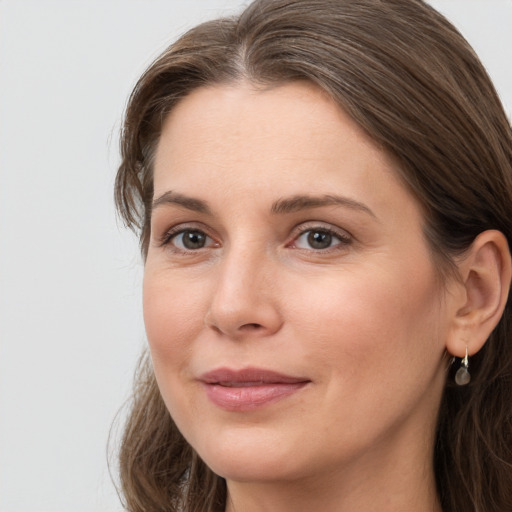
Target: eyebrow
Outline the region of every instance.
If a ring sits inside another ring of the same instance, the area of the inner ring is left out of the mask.
[[[328,206],[340,206],[354,210],[363,212],[376,219],[376,217],[372,210],[364,204],[351,198],[335,195],[309,196],[311,195],[297,195],[289,198],[279,199],[272,204],[271,211],[272,214],[285,214],[292,213],[307,209],[318,208]],[[194,198],[172,191],[167,191],[152,202],[152,210],[160,207],[164,205],[177,205],[189,210],[205,214],[211,214],[211,210],[206,201],[200,199]]]
[[[199,212],[197,213],[211,214],[211,210],[206,202],[202,200],[186,196],[182,194],[171,191],[168,191],[163,194],[154,200],[152,204],[152,211],[164,205],[177,205],[192,211]]]
[[[298,195],[290,198],[284,198],[277,201],[272,205],[271,212],[277,214],[282,214],[291,213],[306,209],[323,207],[328,206],[340,206],[366,213],[375,218],[377,217],[370,208],[364,204],[351,198],[335,195],[310,196],[308,195]]]

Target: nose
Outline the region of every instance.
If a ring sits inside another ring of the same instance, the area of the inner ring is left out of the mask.
[[[233,251],[215,268],[216,276],[210,306],[207,312],[205,320],[207,326],[221,334],[233,339],[238,339],[270,336],[278,331],[282,325],[282,317],[278,305],[280,300],[278,287],[276,281],[276,270],[272,262],[263,255],[249,254],[250,251]]]

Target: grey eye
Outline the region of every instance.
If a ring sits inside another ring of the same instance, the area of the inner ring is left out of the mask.
[[[174,236],[172,241],[175,246],[181,249],[188,250],[195,250],[203,248],[209,243],[209,237],[204,233],[198,230],[186,230]]]
[[[295,246],[302,249],[309,249],[322,250],[327,249],[341,241],[338,237],[325,230],[319,229],[312,229],[304,232],[298,237],[295,243]]]
[[[307,235],[307,242],[311,248],[316,249],[325,249],[331,246],[333,237],[330,233],[321,231],[310,231]]]

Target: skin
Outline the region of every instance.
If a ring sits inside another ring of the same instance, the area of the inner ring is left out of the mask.
[[[323,93],[310,84],[298,82],[261,90],[247,83],[199,88],[179,103],[166,120],[155,157],[153,213],[144,282],[144,316],[156,377],[165,402],[182,434],[214,471],[228,480],[228,511],[440,511],[435,491],[432,458],[434,429],[447,368],[446,343],[453,338],[454,321],[465,294],[458,282],[441,284],[422,231],[424,222],[419,204],[397,177],[397,163],[362,132],[360,128]],[[210,401],[197,377],[220,366],[238,369],[254,366],[308,379],[308,384],[288,397],[250,412],[225,411]],[[276,213],[274,203],[298,196],[321,198],[334,194],[345,199],[339,204],[286,206]],[[184,246],[183,229],[204,232],[204,246],[193,250]],[[314,232],[323,236],[330,229],[332,240],[327,248],[312,247],[307,236]]]

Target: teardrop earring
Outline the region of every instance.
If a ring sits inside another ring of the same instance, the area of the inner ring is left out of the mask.
[[[462,386],[466,385],[471,381],[471,376],[468,370],[468,348],[466,345],[466,350],[465,357],[461,361],[461,366],[457,371],[455,375],[455,381],[457,385]]]

